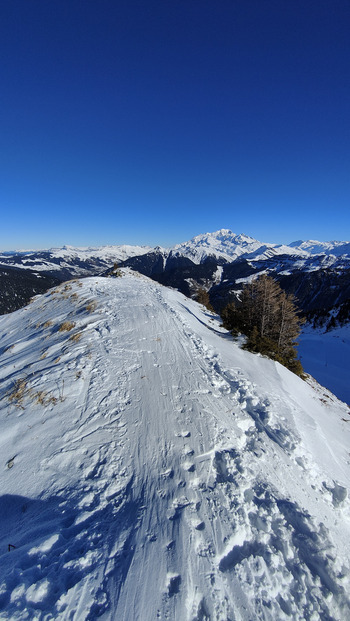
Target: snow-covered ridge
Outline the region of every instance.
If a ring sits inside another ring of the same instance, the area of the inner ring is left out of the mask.
[[[350,477],[349,451],[350,429],[348,408],[320,386],[307,384],[276,363],[240,350],[211,314],[191,300],[144,277],[124,272],[123,278],[105,279],[94,277],[61,285],[15,313],[0,318],[0,377],[2,381],[0,409],[0,451],[3,466],[0,470],[0,618],[5,619],[122,619],[126,621],[164,619],[179,621],[276,620],[333,619],[341,621],[349,617],[350,503],[348,493]]]
[[[0,254],[0,265],[11,265],[25,269],[29,269],[39,271],[56,271],[64,269],[68,270],[74,275],[83,275],[87,272],[91,274],[95,272],[99,273],[105,269],[112,266],[114,262],[120,262],[124,261],[128,258],[141,255],[148,252],[152,249],[147,246],[141,246],[121,245],[117,246],[110,245],[99,247],[80,247],[64,246],[61,248],[52,248],[48,250],[37,251],[25,251]]]
[[[300,240],[289,244],[290,247],[299,251],[301,250],[306,252],[312,255],[333,255],[338,257],[350,254],[350,242],[338,241],[325,242],[321,242],[313,240],[303,241]]]

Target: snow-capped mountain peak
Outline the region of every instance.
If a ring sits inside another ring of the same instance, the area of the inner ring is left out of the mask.
[[[189,241],[177,245],[172,248],[172,254],[186,256],[195,263],[200,263],[208,257],[213,257],[225,260],[229,262],[234,260],[244,254],[254,252],[263,245],[253,238],[243,234],[234,234],[230,229],[221,229],[215,232],[198,235]]]

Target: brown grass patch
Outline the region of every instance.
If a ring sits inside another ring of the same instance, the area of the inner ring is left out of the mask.
[[[58,401],[58,398],[51,394],[41,390],[36,392],[32,394],[32,396],[36,402],[37,403],[43,406],[47,406],[47,405],[51,404],[55,405]]]
[[[69,339],[70,340],[74,342],[78,342],[80,339],[82,335],[82,333],[77,333],[75,334],[70,336]]]
[[[25,378],[21,378],[16,380],[12,390],[8,396],[9,401],[18,407],[22,407],[23,400],[28,391],[27,385],[27,381]]]
[[[96,301],[92,301],[88,303],[86,307],[86,310],[90,313],[94,312],[96,309],[97,305]]]
[[[75,323],[74,322],[66,321],[62,323],[58,329],[59,332],[69,331],[73,329],[75,327]]]

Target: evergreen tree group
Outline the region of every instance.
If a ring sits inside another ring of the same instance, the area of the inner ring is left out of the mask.
[[[248,337],[244,347],[250,351],[262,353],[279,362],[300,376],[304,375],[302,366],[297,357],[296,340],[299,335],[302,321],[296,308],[294,296],[286,294],[281,288],[277,281],[267,275],[263,275],[244,286],[239,303],[229,303],[222,312],[223,325],[235,335],[242,333]]]

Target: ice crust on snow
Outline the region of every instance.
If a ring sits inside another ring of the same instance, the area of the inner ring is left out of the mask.
[[[36,299],[30,306],[0,318],[1,435],[0,506],[0,619],[96,619],[201,621],[311,619],[346,619],[350,616],[349,591],[350,526],[349,475],[350,412],[347,406],[314,382],[305,383],[277,363],[241,350],[210,312],[177,292],[125,270],[122,278],[89,278],[61,286]],[[74,324],[69,331],[58,330],[65,321]]]

